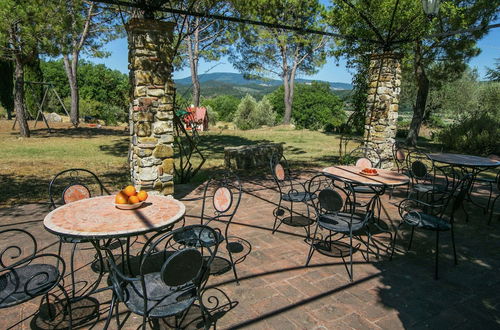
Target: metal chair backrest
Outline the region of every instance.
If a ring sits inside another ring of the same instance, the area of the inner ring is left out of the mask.
[[[202,236],[208,236],[215,239],[219,230],[203,225],[188,225],[166,233],[161,232],[151,237],[144,245],[138,256],[139,260],[138,274],[125,274],[123,269],[117,263],[111,249],[105,249],[109,268],[109,279],[118,298],[124,300],[127,296],[126,283],[140,282],[144,304],[144,311],[147,312],[148,300],[147,291],[146,274],[158,272],[163,283],[167,286],[172,287],[171,294],[188,285],[200,291],[206,284],[209,277],[210,267],[218,249],[218,243],[208,247],[203,242]],[[176,242],[173,236],[189,234],[188,244]]]
[[[368,168],[378,168],[381,163],[381,157],[379,153],[374,149],[366,146],[362,146],[355,149],[350,152],[349,157],[356,160],[355,165],[359,167]]]
[[[224,172],[216,174],[210,179],[207,182],[204,189],[203,200],[201,215],[201,224],[208,225],[211,221],[218,220],[223,220],[226,224],[226,235],[230,224],[239,207],[242,196],[242,187],[239,179],[232,171],[224,171]]]
[[[110,194],[103,185],[98,177],[92,172],[86,169],[72,168],[63,171],[57,174],[49,183],[49,195],[51,206],[55,208],[64,204],[95,196],[101,196],[105,193]]]
[[[310,179],[308,184],[307,191],[311,194],[318,196],[317,200],[312,199],[312,202],[317,214],[323,214],[339,212],[347,212],[354,213],[356,205],[356,198],[354,190],[351,184],[343,180],[323,174],[319,174]]]
[[[409,151],[403,144],[396,142],[393,144],[392,151],[393,159],[399,173],[401,170],[405,169],[406,162],[406,158],[408,154]]]
[[[417,150],[413,151],[409,152],[406,158],[407,166],[411,178],[413,183],[419,183],[422,181],[432,182],[433,165],[432,161],[428,158],[426,154]]]
[[[454,186],[449,195],[449,201],[451,201],[452,205],[451,209],[452,215],[458,210],[463,203],[467,195],[471,188],[473,178],[471,174],[467,174]]]

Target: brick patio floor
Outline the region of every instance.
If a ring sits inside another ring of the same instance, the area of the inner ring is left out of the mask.
[[[450,328],[485,329],[500,328],[500,223],[495,219],[491,227],[486,224],[487,218],[481,211],[468,204],[470,221],[465,224],[463,213],[459,214],[456,224],[456,235],[459,263],[454,267],[449,233],[442,233],[440,253],[440,280],[433,280],[435,237],[433,233],[416,231],[412,251],[405,253],[403,247],[408,240],[400,239],[397,252],[391,262],[383,249],[379,261],[372,253],[369,264],[362,257],[360,252],[355,253],[354,282],[350,283],[341,258],[332,258],[315,253],[309,267],[304,267],[308,250],[303,229],[283,225],[275,235],[271,234],[273,219],[272,212],[278,199],[271,180],[245,181],[242,203],[230,229],[232,235],[243,238],[251,244],[251,251],[245,261],[237,266],[241,284],[235,285],[233,274],[229,273],[211,278],[209,284],[221,288],[237,305],[220,318],[217,324],[218,328],[281,329],[351,329]],[[16,207],[0,209],[0,230],[14,227],[27,230],[34,234],[42,251],[56,253],[58,239],[44,230],[42,221],[49,208],[43,204],[31,204]],[[32,317],[41,299],[37,298],[32,301],[16,307],[0,310],[0,329],[21,329],[45,327]],[[97,276],[89,267],[95,253],[88,247],[78,252],[77,263],[77,279],[91,281]],[[384,211],[381,218],[391,227],[399,222],[396,205],[405,191],[395,191],[393,199],[383,196]],[[195,199],[202,194],[198,186],[183,197],[187,208],[187,223],[197,223],[201,202]],[[101,315],[99,320],[86,324],[82,328],[101,329],[109,306],[110,291],[95,295]],[[137,328],[140,318],[132,316],[124,328]],[[389,240],[385,233],[375,234],[379,244],[387,244]],[[66,245],[64,253],[67,259],[70,245]],[[141,238],[133,246],[139,248]]]

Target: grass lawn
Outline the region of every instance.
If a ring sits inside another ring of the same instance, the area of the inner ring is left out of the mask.
[[[32,138],[19,138],[16,130],[11,130],[12,121],[0,120],[0,154],[2,161],[0,165],[0,204],[17,204],[31,202],[44,202],[48,200],[48,183],[55,174],[67,168],[86,168],[96,173],[111,191],[120,189],[129,182],[127,162],[128,136],[124,127],[105,127],[100,129],[87,127],[71,128],[68,123],[52,124],[54,130],[50,135],[40,122],[37,129],[32,130]],[[201,135],[200,148],[207,160],[203,168],[194,180],[198,182],[205,180],[213,169],[223,167],[224,160],[223,147],[253,144],[259,142],[271,142],[284,143],[285,154],[294,167],[303,169],[323,166],[338,163],[339,136],[315,131],[290,129],[290,127],[279,126],[272,128],[266,128],[244,131],[216,128]],[[354,142],[347,148],[353,148],[358,142]],[[29,127],[34,127],[32,121]]]

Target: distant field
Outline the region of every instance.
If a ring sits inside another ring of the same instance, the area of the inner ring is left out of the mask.
[[[12,121],[0,120],[0,190],[0,204],[24,203],[47,200],[47,189],[49,180],[58,172],[71,167],[83,167],[93,171],[102,178],[106,186],[113,190],[118,189],[128,183],[127,155],[128,149],[128,137],[123,127],[104,127],[100,129],[83,127],[77,129],[71,128],[68,123],[52,124],[54,131],[50,135],[39,122],[37,130],[32,130],[32,138],[19,138],[16,130],[11,131]],[[202,133],[200,148],[207,159],[206,163],[199,175],[195,178],[198,182],[204,180],[214,168],[223,167],[223,151],[226,146],[246,145],[261,142],[271,142],[284,143],[285,154],[295,167],[304,168],[324,166],[337,160],[339,136],[306,130],[295,130],[290,127],[278,127],[244,131],[215,128],[208,132]]]

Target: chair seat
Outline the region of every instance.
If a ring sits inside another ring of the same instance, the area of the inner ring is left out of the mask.
[[[140,315],[144,315],[144,306],[146,302],[148,316],[156,318],[173,316],[187,309],[193,304],[196,299],[196,288],[193,284],[184,286],[184,288],[171,287],[166,285],[162,280],[159,272],[144,275],[144,280],[147,297],[145,302],[141,281],[137,281],[127,284],[125,288],[125,305],[134,313]]]
[[[284,201],[293,202],[304,202],[312,200],[316,198],[316,195],[308,192],[296,192],[298,193],[282,194],[282,198]]]
[[[67,237],[60,236],[61,241],[65,243],[85,243],[90,242],[90,240],[81,238],[77,238]]]
[[[224,240],[224,236],[218,232],[215,232],[217,237],[210,236],[210,232],[206,230],[203,230],[199,227],[195,227],[195,228],[178,232],[173,235],[173,238],[175,242],[183,244],[190,246],[201,247],[201,246],[206,247],[210,247],[220,243]]]
[[[373,194],[375,193],[373,189],[369,186],[361,185],[357,185],[359,186],[353,186],[353,189],[355,193],[368,194]]]
[[[57,283],[59,276],[59,269],[52,265],[42,264],[31,264],[26,266],[14,269],[0,276],[0,308],[3,308],[20,304],[33,298],[44,294],[51,290]]]
[[[447,221],[433,215],[428,214],[424,213],[419,213],[420,219],[416,214],[408,213],[403,216],[403,220],[408,224],[420,228],[437,231],[446,231],[451,229],[451,224]]]
[[[365,219],[366,215],[362,214],[356,214],[352,215],[352,221],[351,218],[351,213],[346,213],[340,212],[336,214],[329,214],[321,215],[318,220],[318,223],[320,227],[337,232],[344,233],[349,233],[349,228],[348,223],[351,221],[352,231],[355,232],[363,228],[365,224]]]
[[[447,189],[447,187],[442,185],[432,184],[415,184],[414,186],[413,184],[413,189],[419,192],[423,193],[427,193],[432,191],[441,192],[445,192]]]

